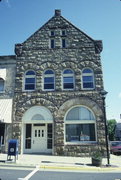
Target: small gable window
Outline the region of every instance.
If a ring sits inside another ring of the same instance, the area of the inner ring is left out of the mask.
[[[62,48],[66,48],[66,39],[64,38],[62,38]]]
[[[53,30],[50,31],[50,36],[55,36],[55,31]]]
[[[83,87],[81,88],[86,89],[94,89],[94,75],[93,70],[89,68],[85,68],[82,72],[82,85]]]
[[[44,80],[44,90],[54,90],[55,86],[55,75],[53,71],[54,70],[49,69],[45,71],[44,74],[44,78],[43,76]]]
[[[4,91],[4,87],[5,83],[4,79],[0,78],[0,92],[3,92]]]
[[[55,48],[55,39],[50,39],[50,48],[53,48],[51,49]]]
[[[25,77],[24,90],[35,90],[36,79],[36,75],[34,71],[32,70],[30,70],[25,73]]]
[[[63,36],[66,36],[66,30],[64,28],[61,32],[62,37]]]

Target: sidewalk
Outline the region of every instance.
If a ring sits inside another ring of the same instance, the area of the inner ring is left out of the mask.
[[[30,168],[34,168],[37,166],[41,168],[48,169],[52,169],[67,170],[71,170],[90,171],[121,171],[121,156],[119,156],[111,155],[110,162],[111,167],[106,167],[107,161],[107,160],[105,157],[103,160],[102,167],[95,167],[91,165],[91,158],[85,157],[87,158],[79,157],[72,157],[62,156],[44,155],[39,155],[27,154],[23,154],[18,156],[18,160],[15,161],[17,162],[11,161],[7,161],[7,154],[0,154],[0,166],[4,167],[8,166],[9,167],[21,167],[26,168],[24,167]],[[13,159],[14,161],[14,157],[12,157]]]

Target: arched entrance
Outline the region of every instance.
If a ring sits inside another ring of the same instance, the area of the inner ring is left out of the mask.
[[[51,112],[46,108],[42,106],[33,106],[24,113],[22,120],[22,142],[22,146],[23,153],[51,153],[52,151],[52,130],[53,118]]]

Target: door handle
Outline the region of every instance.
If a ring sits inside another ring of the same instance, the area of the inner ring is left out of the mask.
[[[33,139],[33,143],[34,145],[34,141]]]

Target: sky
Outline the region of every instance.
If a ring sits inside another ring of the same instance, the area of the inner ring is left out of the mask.
[[[120,116],[121,112],[121,58],[121,0],[2,0],[0,3],[0,56],[5,55],[14,55],[14,48],[15,44],[24,42],[29,37],[50,19],[54,14],[55,9],[61,9],[61,15],[89,36],[94,39],[103,41],[103,50],[101,54],[102,68],[103,68],[104,88],[108,93],[106,97],[106,113],[107,119],[115,119],[119,122],[121,122]]]

